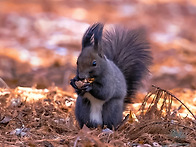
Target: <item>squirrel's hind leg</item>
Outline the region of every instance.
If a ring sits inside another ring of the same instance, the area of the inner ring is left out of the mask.
[[[113,126],[115,129],[122,120],[123,116],[122,117],[124,101],[123,99],[119,99],[111,98],[113,99],[109,99],[111,100],[107,102],[103,105],[103,113],[102,111],[103,117],[103,122],[105,126],[106,124],[108,128],[113,129]]]

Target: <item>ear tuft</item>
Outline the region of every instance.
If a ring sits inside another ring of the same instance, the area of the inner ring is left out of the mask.
[[[101,43],[103,29],[104,25],[101,23],[96,23],[94,24],[88,28],[83,37],[82,42],[82,48],[84,48],[88,46],[94,45],[94,48],[98,49],[98,45],[100,41]]]

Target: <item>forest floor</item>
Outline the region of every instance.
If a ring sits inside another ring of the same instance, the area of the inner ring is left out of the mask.
[[[74,115],[74,106],[76,98],[76,95],[68,93],[56,87],[52,87],[49,89],[38,89],[32,88],[18,87],[14,89],[1,89],[0,92],[0,142],[1,146],[32,146],[30,147],[41,146],[49,147],[58,146],[132,146],[147,147],[154,146],[158,147],[165,146],[195,146],[196,142],[196,122],[195,120],[196,106],[192,105],[186,101],[186,103],[180,102],[188,98],[191,103],[196,97],[196,91],[183,90],[181,89],[176,90],[179,95],[181,95],[181,101],[169,92],[165,90],[155,87],[152,90],[145,98],[144,95],[137,95],[137,102],[143,99],[143,103],[126,104],[126,110],[124,113],[125,118],[121,124],[117,128],[117,130],[110,130],[106,128],[102,129],[101,128],[93,129],[88,128],[85,126],[80,130]]]
[[[57,146],[138,146],[142,147],[147,146],[172,146],[195,146],[196,142],[196,122],[195,118],[196,114],[196,52],[195,48],[196,44],[196,30],[194,28],[196,24],[196,4],[194,0],[176,0],[172,2],[160,0],[134,2],[125,2],[117,1],[113,2],[101,0],[92,2],[86,1],[71,2],[59,0],[32,0],[28,1],[22,0],[2,0],[0,3],[0,129],[0,146],[44,146],[48,147]],[[143,81],[143,83],[134,99],[132,104],[126,104],[126,109],[124,112],[124,120],[116,131],[105,128],[90,129],[86,127],[79,129],[74,113],[75,101],[77,96],[72,87],[68,85],[70,80],[75,74],[76,61],[81,47],[81,39],[84,32],[91,23],[101,21],[110,24],[120,23],[129,28],[142,26],[146,28],[149,40],[151,44],[153,57],[153,64],[150,69],[151,74],[150,78]],[[154,85],[159,87],[150,87]]]

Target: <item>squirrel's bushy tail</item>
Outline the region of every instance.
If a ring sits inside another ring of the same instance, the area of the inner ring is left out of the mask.
[[[150,48],[148,41],[146,39],[146,34],[144,30],[144,29],[139,28],[141,29],[130,30],[123,28],[119,26],[115,26],[112,30],[108,31],[106,30],[103,35],[102,39],[102,49],[104,53],[108,59],[113,61],[120,69],[123,73],[125,77],[127,84],[127,97],[133,95],[141,82],[142,78],[147,74],[148,74],[148,66],[151,64],[152,60]]]
[[[139,84],[140,84],[143,77],[149,72],[147,67],[151,64],[152,60],[150,48],[148,41],[146,39],[146,32],[141,28],[130,30],[119,26],[115,26],[113,29],[109,30],[105,30],[102,35],[103,27],[104,25],[100,23],[95,23],[88,29],[83,37],[82,46],[83,48],[90,45],[98,46],[98,43],[102,44],[100,49],[99,50],[102,54],[106,55],[107,58],[112,61],[117,65],[124,75],[127,83],[127,97],[128,97],[134,94],[137,89]]]

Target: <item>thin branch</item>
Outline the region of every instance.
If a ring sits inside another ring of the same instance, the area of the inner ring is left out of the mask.
[[[6,84],[2,78],[0,78],[0,82],[6,87],[4,88],[10,89],[8,85]]]
[[[181,100],[171,93],[169,91],[162,89],[161,88],[154,85],[151,86],[154,87],[157,89],[159,89],[165,92],[170,95],[181,103],[191,114],[194,118],[196,121],[196,117],[191,111]]]
[[[125,125],[125,123],[128,119],[130,114],[127,114],[125,118],[115,129],[116,130],[118,130],[124,123]]]

